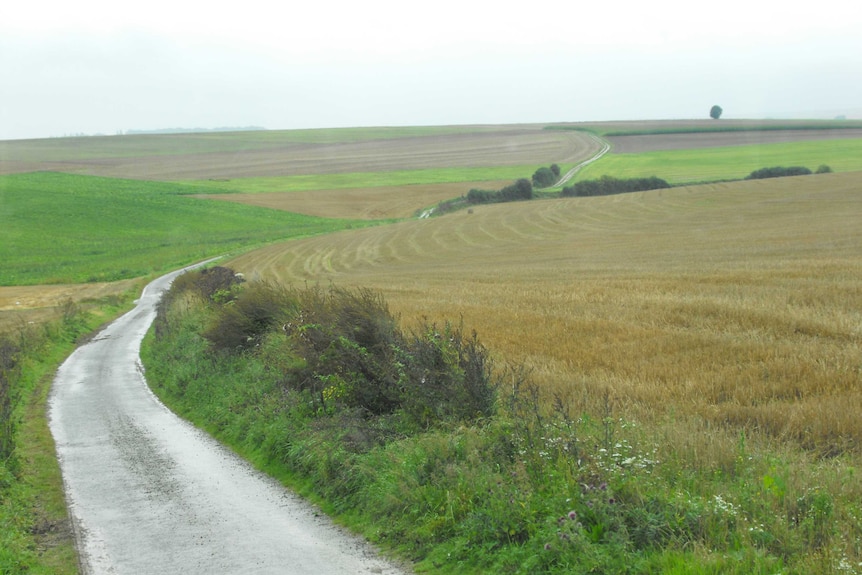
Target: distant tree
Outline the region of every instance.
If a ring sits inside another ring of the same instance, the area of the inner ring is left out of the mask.
[[[815,172],[817,174],[830,173],[833,171],[831,167],[827,165],[823,164],[818,167]]]
[[[553,163],[555,164],[551,164],[550,169],[552,171],[556,178],[559,178],[561,173],[560,167],[557,164]]]
[[[713,105],[710,111],[710,116],[712,119],[716,119],[716,120],[720,118],[723,112],[723,110],[720,106],[716,105]]]
[[[532,175],[532,185],[537,188],[546,188],[551,186],[558,180],[558,176],[554,174],[553,170],[547,167],[541,167]]]

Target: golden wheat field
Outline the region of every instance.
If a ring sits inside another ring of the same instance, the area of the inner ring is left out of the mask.
[[[423,316],[436,321],[452,320],[476,331],[500,362],[523,363],[550,397],[557,394],[575,408],[597,414],[603,410],[638,420],[686,419],[689,430],[746,429],[773,440],[786,440],[827,453],[859,447],[862,432],[862,172],[705,185],[614,196],[549,200],[485,206],[429,220],[417,220],[270,246],[225,262],[250,278],[369,287],[381,292],[406,325]]]

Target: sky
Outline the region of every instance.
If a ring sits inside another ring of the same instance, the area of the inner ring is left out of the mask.
[[[821,0],[817,3],[727,0],[708,3],[672,0],[595,2],[533,0],[526,2],[443,0],[424,4],[393,0],[281,2],[246,0],[223,3],[193,0],[153,0],[139,4],[99,0],[30,0],[5,3],[0,10],[0,139],[46,138],[77,134],[116,134],[131,130],[260,126],[269,129],[375,126],[530,123],[619,120],[708,118],[711,105],[721,105],[725,118],[862,118],[862,3],[845,0]]]

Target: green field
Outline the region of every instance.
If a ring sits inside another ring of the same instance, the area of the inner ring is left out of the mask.
[[[633,154],[609,154],[582,170],[576,180],[596,179],[604,175],[623,178],[656,176],[675,184],[724,180],[740,179],[762,167],[801,165],[809,168],[813,171],[821,164],[829,165],[834,171],[851,171],[862,170],[862,139],[844,139],[838,140],[807,141],[764,145],[738,146],[649,152]]]
[[[506,166],[471,168],[426,169],[383,172],[375,172],[336,174],[319,174],[272,177],[238,178],[225,181],[201,180],[178,182],[185,185],[206,187],[208,192],[216,190],[220,193],[238,192],[247,193],[256,193],[342,189],[393,186],[466,182],[478,182],[529,177],[539,167],[532,165]]]
[[[196,199],[179,195],[187,192],[180,185],[49,173],[0,176],[0,262],[0,285],[27,285],[43,283],[73,283],[115,280],[143,276],[176,268],[195,261],[274,241],[335,231],[353,226],[364,226],[370,223],[319,218],[236,204]]]

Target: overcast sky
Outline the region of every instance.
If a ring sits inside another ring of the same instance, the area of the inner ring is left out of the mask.
[[[114,0],[30,0],[4,3],[0,16],[0,139],[40,138],[79,133],[112,134],[132,129],[257,126],[273,129],[358,126],[471,124],[646,119],[707,118],[712,104],[722,105],[726,118],[862,117],[862,3],[846,0],[809,2],[718,0],[708,3],[668,0],[486,2],[446,0],[420,4],[397,0],[274,2],[258,0],[211,1],[159,0],[131,4]]]

